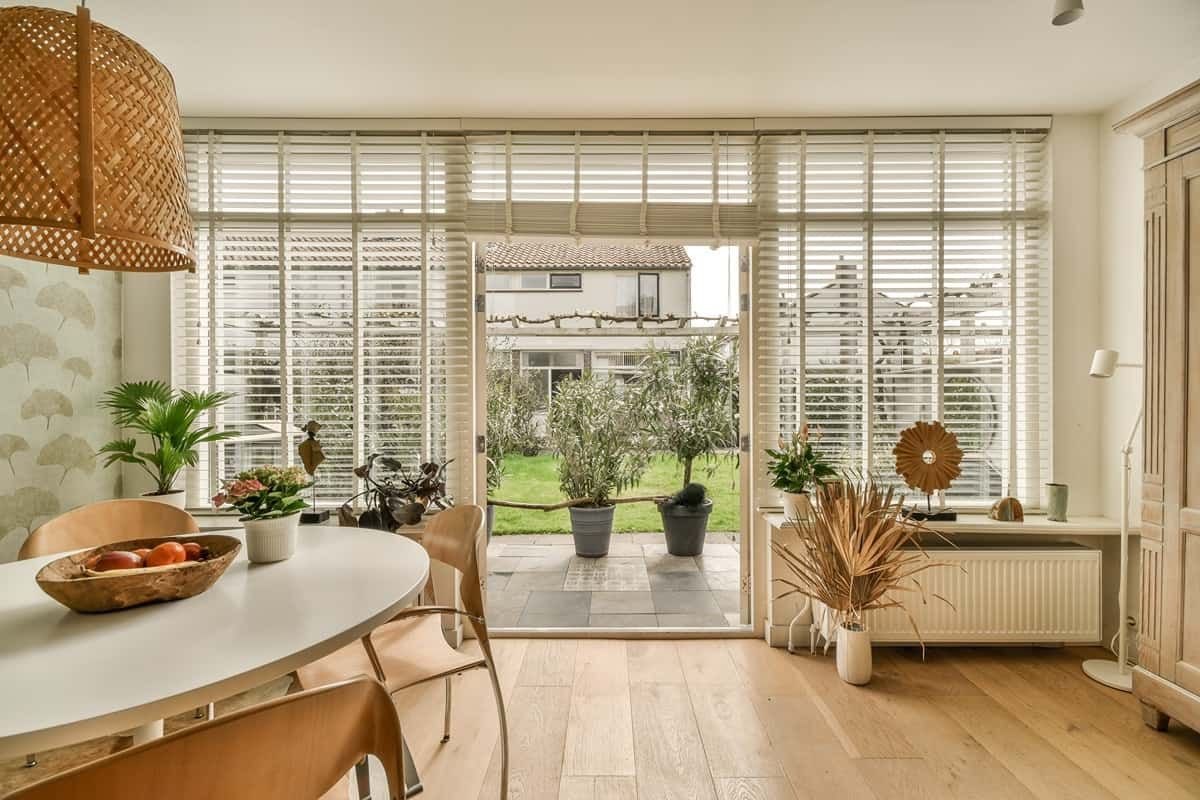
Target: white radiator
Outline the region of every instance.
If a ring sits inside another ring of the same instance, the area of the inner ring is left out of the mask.
[[[936,567],[918,575],[929,601],[923,605],[919,593],[903,593],[899,596],[918,627],[925,643],[1017,643],[1034,642],[1092,644],[1101,641],[1101,554],[1099,550],[1059,547],[1019,549],[987,548],[929,549],[930,556],[936,560],[950,562],[954,566]],[[867,625],[874,643],[917,643],[908,615],[898,608],[868,612]],[[934,592],[948,598],[954,609],[932,596]]]

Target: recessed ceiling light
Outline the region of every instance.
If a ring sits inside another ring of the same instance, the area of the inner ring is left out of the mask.
[[[1067,25],[1075,21],[1081,17],[1084,11],[1083,0],[1055,0],[1054,9],[1052,19],[1052,24],[1056,26],[1062,26]]]

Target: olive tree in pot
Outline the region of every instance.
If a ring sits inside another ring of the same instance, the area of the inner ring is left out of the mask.
[[[671,498],[658,504],[669,554],[681,556],[693,556],[702,554],[708,519],[713,507],[703,485],[691,482],[697,460],[705,460],[714,466],[718,458],[735,452],[738,433],[738,361],[736,340],[728,337],[695,337],[678,352],[649,347],[631,394],[636,411],[655,449],[672,453],[683,468],[682,491]]]
[[[599,557],[607,554],[612,533],[616,494],[638,483],[648,463],[644,439],[636,426],[630,424],[630,409],[614,383],[586,372],[581,378],[567,378],[557,385],[548,417],[549,438],[557,454],[560,488],[566,498],[583,501],[569,506],[576,552],[578,556]]]
[[[488,343],[486,368],[487,390],[486,411],[486,482],[489,499],[486,516],[488,537],[493,533],[496,507],[490,501],[503,482],[505,457],[511,453],[536,454],[541,448],[534,417],[538,407],[538,391],[533,379],[527,375],[523,375],[515,365],[512,350]]]

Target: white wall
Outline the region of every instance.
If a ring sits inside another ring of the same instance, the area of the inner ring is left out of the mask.
[[[1070,486],[1069,515],[1095,514],[1101,510],[1099,433],[1101,424],[1101,387],[1087,377],[1088,363],[1100,337],[1098,265],[1098,117],[1094,115],[1055,115],[1050,137],[1052,180],[1052,284],[1053,288],[1052,421],[1053,431],[1051,480]]]

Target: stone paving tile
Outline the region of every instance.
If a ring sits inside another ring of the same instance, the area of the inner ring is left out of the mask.
[[[496,573],[512,573],[517,567],[521,558],[517,557],[494,556],[489,553],[487,561],[488,571]]]
[[[610,544],[608,555],[610,557],[632,557],[641,558],[643,555],[643,546],[631,541],[625,542],[620,542],[613,540]]]
[[[696,557],[696,561],[700,570],[705,571],[736,571],[740,570],[740,559],[736,557],[710,556],[708,554]]]
[[[736,590],[740,589],[741,574],[740,571],[707,571],[701,574],[706,582],[707,588],[717,591],[724,590]]]
[[[534,542],[557,545],[567,545],[574,546],[574,540],[573,535],[569,533],[563,534],[539,534],[535,535]]]
[[[744,625],[741,620],[740,612],[728,613],[728,612],[724,614],[728,625],[734,627],[740,627]]]
[[[489,573],[486,578],[486,585],[489,592],[495,590],[501,590],[505,589],[511,576],[507,573]]]
[[[710,588],[703,573],[696,572],[679,572],[649,573],[651,590],[662,591],[706,590]]]
[[[592,614],[589,618],[588,626],[594,628],[601,627],[605,628],[626,627],[644,627],[653,628],[658,626],[656,614]]]
[[[568,612],[543,614],[526,612],[519,619],[514,627],[523,628],[579,628],[588,627],[588,613]]]
[[[654,607],[650,591],[592,591],[591,611],[592,615],[603,614],[654,614]]]
[[[510,578],[506,587],[506,591],[555,590],[561,590],[565,579],[565,570],[558,572],[514,572]]]
[[[560,572],[565,573],[573,556],[535,557],[522,557],[513,573],[541,571]]]
[[[619,559],[610,557],[603,557],[598,559],[580,558],[573,558],[568,567],[564,584],[564,590],[591,590],[624,591],[649,590],[650,586],[645,562],[640,558]]]
[[[655,611],[659,614],[718,614],[723,613],[712,593],[708,591],[652,591],[652,599]]]
[[[586,616],[589,612],[591,596],[590,592],[582,591],[544,591],[537,590],[531,591],[525,607],[526,613],[542,614],[567,613],[582,613]]]
[[[633,533],[634,541],[640,544],[664,543],[663,534],[660,532],[651,532],[649,533]]]
[[[575,554],[574,546],[528,544],[530,545],[517,545],[505,546],[499,555],[506,557],[535,557],[546,558],[550,557],[561,558],[569,558]]]
[[[487,622],[490,629],[513,628],[517,627],[522,613],[518,611],[499,611],[493,612],[489,610],[487,614]]]
[[[706,542],[702,555],[705,557],[720,557],[739,558],[739,553],[738,549],[735,545],[728,543],[720,543]]]
[[[539,536],[535,534],[494,534],[489,541],[489,550],[492,546],[508,544],[524,544],[534,542]]]
[[[695,628],[728,627],[728,620],[722,614],[657,614],[659,627],[668,628]]]
[[[649,573],[688,572],[698,572],[698,567],[694,558],[668,555],[655,555],[645,557],[646,567]]]
[[[721,611],[726,614],[739,612],[741,603],[740,592],[735,590],[720,590],[711,592]]]

